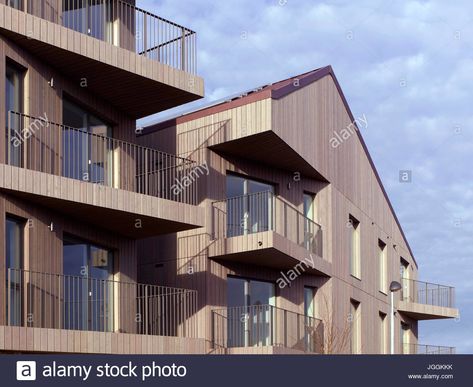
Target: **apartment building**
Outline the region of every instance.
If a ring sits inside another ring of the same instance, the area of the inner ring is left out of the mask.
[[[138,145],[135,140],[136,119],[203,97],[203,79],[196,75],[196,37],[192,30],[136,7],[133,0],[0,0],[0,66],[2,95],[0,121],[5,131],[0,141],[0,223],[2,258],[0,265],[0,350],[9,351],[108,353],[203,353],[205,340],[197,338],[193,317],[197,303],[197,293],[192,290],[137,283],[137,241],[141,238],[202,227],[204,210],[195,205],[195,196],[191,187],[178,196],[172,195],[169,183],[191,166],[193,161],[149,147]]]
[[[186,354],[261,353],[389,353],[390,283],[398,280],[403,288],[395,294],[395,353],[450,353],[452,349],[418,344],[418,320],[456,317],[453,287],[418,282],[417,265],[358,129],[367,123],[366,117],[353,117],[330,66],[257,89],[222,102],[136,131],[136,119],[204,97],[204,81],[196,73],[196,33],[188,28],[136,7],[134,0],[0,0],[0,66],[3,95],[0,117],[6,135],[0,137],[0,236],[0,247],[4,253],[0,268],[0,350],[9,352],[72,353],[182,353]]]
[[[400,284],[400,292],[394,292],[394,353],[452,353],[455,349],[418,343],[418,320],[456,318],[453,287],[418,281],[418,266],[385,191],[359,130],[368,127],[369,121],[365,115],[353,117],[333,70],[329,66],[247,92],[145,128],[139,139],[141,143],[194,160],[199,169],[192,175],[198,182],[198,204],[205,209],[205,227],[140,241],[138,249],[138,278],[147,283],[154,280],[168,285],[196,289],[199,294],[198,323],[199,337],[205,337],[209,353],[356,353],[382,354],[391,352],[390,286],[394,280]]]

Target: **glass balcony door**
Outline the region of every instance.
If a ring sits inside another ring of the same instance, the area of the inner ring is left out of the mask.
[[[63,105],[63,176],[71,178],[109,186],[113,186],[113,143],[111,139],[112,135],[111,127],[101,120],[75,104],[64,98]]]
[[[316,243],[315,234],[317,230],[314,228],[316,227],[315,220],[315,195],[304,193],[303,198],[303,213],[305,217],[304,222],[304,247],[310,251],[314,251],[315,243]]]
[[[113,257],[113,253],[109,250],[96,246],[72,237],[65,237],[63,244],[63,268],[64,280],[63,289],[64,293],[63,300],[64,304],[63,311],[63,329],[101,331],[113,331],[114,306]]]
[[[274,312],[273,308],[275,305],[275,287],[273,283],[230,277],[228,279],[227,297],[228,313],[227,327],[228,347],[262,346],[273,344],[274,330]]]
[[[410,342],[410,327],[407,323],[401,322],[400,336],[401,344],[400,342],[401,348],[401,353],[404,354],[409,354],[411,353]]]
[[[315,318],[315,302],[316,288],[310,287],[304,287],[304,315],[306,320],[304,325],[305,331],[304,330],[305,342],[305,348],[307,351],[314,352],[315,346],[315,339],[316,335],[311,329],[313,328],[311,322],[312,319]]]
[[[273,204],[274,186],[236,175],[227,175],[227,237],[243,235],[271,230],[273,226]]]
[[[118,46],[118,21],[115,21],[114,0],[63,0],[63,25],[66,27]]]
[[[402,258],[401,257],[400,272],[401,283],[403,287],[402,292],[402,296],[404,300],[413,301],[410,277],[409,263]]]
[[[6,160],[9,165],[21,167],[23,164],[23,139],[21,123],[21,118],[16,114],[9,113],[9,112],[22,113],[23,111],[23,84],[24,72],[19,68],[8,63],[6,64],[5,86],[5,96],[6,128],[5,132],[6,136]]]
[[[7,5],[14,8],[19,10],[23,9],[23,0],[6,0],[6,5]]]
[[[8,301],[6,304],[6,314],[9,326],[19,326],[23,325],[23,312],[22,308],[23,304],[22,279],[23,260],[24,228],[24,222],[12,217],[7,217],[5,225],[5,239],[6,269],[7,293]]]

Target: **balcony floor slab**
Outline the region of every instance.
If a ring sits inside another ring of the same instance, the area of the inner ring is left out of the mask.
[[[444,307],[432,305],[423,304],[407,301],[400,301],[397,308],[399,312],[403,314],[416,320],[423,320],[442,319],[455,318],[459,317],[459,310],[455,308]]]
[[[73,218],[87,222],[93,221],[97,226],[128,237],[139,238],[187,230],[203,226],[204,209],[198,206],[182,203],[109,187],[16,167],[8,165],[0,164],[0,190],[55,210]]]
[[[84,353],[107,354],[205,354],[205,339],[144,335],[109,332],[82,331],[8,326],[0,326],[0,351],[6,351],[32,353],[36,352],[43,353]]]
[[[89,90],[135,118],[139,118],[165,110],[204,97],[204,83],[202,78],[151,59],[139,55],[134,52],[91,37],[87,35],[15,9],[0,3],[0,33],[33,54],[41,57],[43,61],[57,69],[79,84],[85,79]]]
[[[331,277],[332,267],[331,263],[312,253],[304,248],[273,231],[267,231],[252,234],[219,239],[214,242],[209,248],[209,257],[218,261],[225,261],[240,262],[282,270],[296,270],[318,275]]]

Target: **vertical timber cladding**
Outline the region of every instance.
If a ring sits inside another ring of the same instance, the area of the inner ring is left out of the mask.
[[[104,245],[117,251],[115,278],[121,281],[136,281],[136,242],[125,238],[114,236],[102,231],[56,214],[52,214],[50,210],[43,210],[37,205],[12,196],[2,194],[1,231],[4,236],[5,213],[11,213],[25,219],[31,219],[34,226],[24,235],[28,240],[28,269],[48,273],[62,273],[62,230],[100,245]],[[0,72],[5,75],[5,64],[7,60],[17,64],[25,69],[24,90],[24,112],[35,117],[46,115],[51,122],[62,123],[62,100],[64,95],[73,96],[74,100],[108,122],[113,126],[113,137],[131,142],[134,138],[135,121],[103,100],[88,92],[87,88],[72,82],[34,56],[13,44],[6,38],[0,35]],[[5,128],[5,108],[4,93],[0,99],[0,125]],[[0,158],[2,164],[5,159],[5,136],[0,136]],[[5,278],[5,260],[0,262],[0,280]],[[0,87],[5,91],[5,78],[3,74],[0,78]],[[0,315],[1,321],[5,322],[5,309],[3,308]],[[53,233],[48,228],[51,222],[55,224]],[[5,251],[4,238],[0,238],[3,251]],[[54,79],[53,88],[48,82]],[[2,305],[4,299],[1,293]]]
[[[376,353],[379,349],[378,335],[374,341],[368,340],[377,329],[377,320],[379,311],[385,313],[389,311],[389,297],[379,291],[378,238],[387,244],[388,280],[399,280],[399,258],[404,255],[413,267],[417,267],[393,215],[372,168],[368,157],[357,135],[354,135],[334,150],[330,144],[331,136],[350,125],[352,121],[333,78],[329,74],[317,81],[278,100],[273,101],[273,124],[293,148],[302,150],[316,167],[331,182],[331,227],[328,231],[331,235],[331,260],[333,264],[333,305],[336,309],[340,326],[348,316],[350,298],[360,302],[362,321],[361,327],[362,351],[368,353]],[[347,237],[347,224],[350,213],[361,222],[361,281],[349,275],[349,257]],[[311,152],[307,149],[306,144],[314,144],[315,151]],[[417,324],[413,324],[413,332],[417,332]],[[287,133],[286,137],[283,132],[288,128]]]
[[[124,282],[135,282],[137,278],[137,264],[136,241],[96,228],[89,224],[82,223],[42,207],[36,203],[32,203],[12,195],[1,193],[0,198],[0,232],[5,236],[5,216],[12,215],[25,221],[24,236],[24,269],[35,272],[59,274],[63,273],[63,234],[69,234],[92,243],[112,250],[114,255],[114,280]],[[128,312],[121,314],[120,328],[124,330],[131,329],[133,314],[129,309],[131,304],[125,298],[121,300],[120,307]],[[2,268],[0,280],[5,282],[5,259],[1,261]],[[0,238],[1,247],[5,252],[5,237]],[[3,307],[0,325],[5,322],[4,308]],[[0,294],[0,298],[4,301],[4,294]],[[0,292],[4,292],[5,287],[1,287]]]
[[[333,263],[334,276],[325,287],[327,294],[331,295],[332,312],[339,325],[343,325],[349,312],[350,298],[360,302],[363,323],[361,324],[362,350],[369,353],[376,352],[379,347],[378,339],[368,344],[368,337],[376,329],[379,312],[389,313],[389,302],[387,296],[379,291],[378,268],[378,238],[387,244],[388,280],[399,280],[399,256],[407,257],[413,268],[417,267],[372,168],[368,157],[358,137],[354,136],[336,149],[330,149],[330,139],[334,132],[349,126],[352,121],[332,76],[328,75],[277,100],[265,99],[180,123],[147,135],[137,141],[145,141],[192,158],[199,162],[205,160],[210,164],[211,176],[199,185],[201,204],[210,209],[212,201],[225,198],[225,175],[229,170],[277,184],[276,193],[300,209],[303,191],[317,193],[318,222],[324,230],[324,259]],[[290,190],[285,189],[291,174],[230,157],[223,158],[205,148],[217,142],[239,137],[238,130],[247,127],[248,135],[258,131],[273,130],[295,149],[331,182],[327,185],[309,179]],[[208,286],[198,285],[200,298],[205,294],[206,300],[203,304],[212,307],[225,305],[225,281],[228,274],[243,274],[258,278],[271,277],[271,271],[250,266],[230,268],[211,261],[206,270]],[[192,255],[205,255],[206,246],[211,242],[211,223],[208,217],[206,231],[191,231],[177,234],[178,260],[189,260]],[[361,222],[361,281],[350,276],[348,258],[347,223],[350,213]],[[298,306],[301,312],[303,298],[295,286],[292,294],[281,295],[278,301],[285,307]],[[201,319],[209,324],[209,311]],[[413,332],[417,332],[417,325],[413,324]]]
[[[213,201],[224,199],[226,194],[226,173],[231,172],[250,176],[257,179],[275,184],[277,194],[285,201],[303,210],[303,192],[316,194],[317,217],[315,221],[322,224],[329,224],[329,213],[326,209],[329,205],[330,197],[325,183],[314,179],[305,178],[299,179],[297,174],[265,166],[251,161],[229,157],[221,157],[206,147],[215,144],[224,132],[236,137],[240,125],[246,126],[251,133],[259,128],[270,129],[271,101],[266,99],[231,110],[224,111],[213,116],[206,116],[177,126],[173,126],[138,138],[142,144],[150,144],[168,152],[175,152],[182,156],[191,158],[199,164],[206,162],[210,170],[210,175],[198,179],[200,204],[207,208],[206,229],[200,229],[179,233],[174,239],[167,237],[152,238],[139,243],[139,251],[157,251],[156,246],[165,251],[163,244],[167,243],[176,245],[175,253],[163,265],[163,271],[167,273],[177,272],[177,278],[169,279],[172,286],[191,287],[199,291],[199,304],[203,306],[198,315],[200,332],[209,340],[211,339],[211,309],[225,307],[227,302],[226,280],[228,275],[234,275],[268,280],[275,282],[281,275],[280,271],[263,267],[264,263],[259,267],[250,265],[226,263],[222,264],[209,260],[207,256],[207,249],[212,243],[212,225],[210,213]],[[328,280],[317,276],[303,275],[294,282],[292,286],[277,290],[278,306],[294,312],[303,313],[304,303],[304,286],[322,287]],[[140,272],[146,273],[152,263],[140,265]],[[325,288],[318,295],[318,303],[322,306]],[[186,276],[186,270],[192,267],[194,274]],[[165,258],[156,254],[155,258],[158,263]],[[139,260],[141,264],[143,254],[139,253]]]
[[[42,117],[45,112],[50,122],[62,124],[62,102],[63,96],[70,96],[76,102],[102,119],[113,127],[113,137],[125,141],[134,142],[136,122],[124,112],[115,108],[105,101],[88,91],[87,86],[87,79],[83,79],[76,84],[46,64],[39,58],[12,43],[5,37],[0,35],[0,41],[2,57],[0,66],[3,74],[5,61],[9,60],[19,65],[25,69],[25,85],[24,112],[34,117]],[[3,113],[5,104],[2,99],[0,109]],[[0,115],[0,121],[4,122],[5,114]],[[1,84],[4,91],[4,77],[2,76]],[[0,147],[0,152],[4,153],[4,147]],[[49,83],[53,79],[53,88]]]

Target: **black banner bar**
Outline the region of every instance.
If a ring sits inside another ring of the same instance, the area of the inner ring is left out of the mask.
[[[144,385],[207,386],[241,387],[246,386],[279,386],[294,387],[303,383],[308,386],[336,386],[349,385],[395,387],[437,385],[442,386],[472,386],[473,355],[438,355],[372,356],[368,355],[350,356],[341,355],[329,356],[292,355],[252,356],[179,356],[77,355],[22,355],[0,355],[1,384],[8,387],[17,385],[46,386],[58,385],[63,386],[140,386]]]

